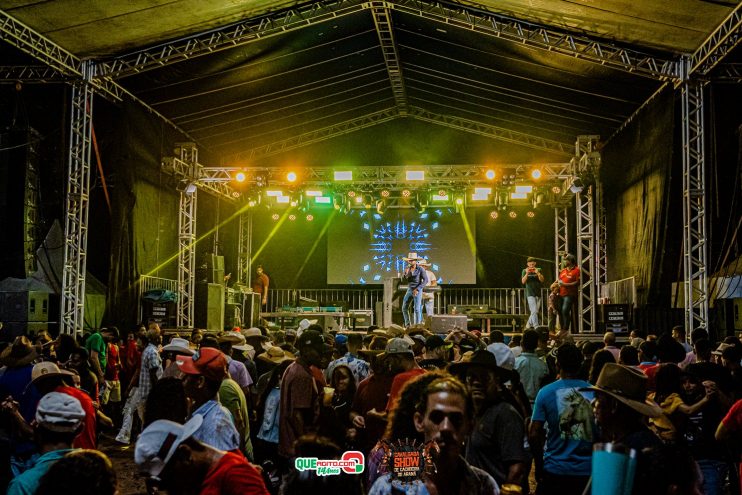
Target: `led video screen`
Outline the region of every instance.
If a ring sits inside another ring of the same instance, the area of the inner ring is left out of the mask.
[[[468,213],[465,218],[450,208],[438,208],[419,214],[411,209],[388,210],[383,216],[367,210],[352,210],[351,214],[336,216],[328,230],[328,260],[327,283],[349,285],[383,284],[383,279],[396,276],[404,270],[405,263],[403,259],[411,252],[429,260],[440,284],[476,284],[475,223],[474,214]]]

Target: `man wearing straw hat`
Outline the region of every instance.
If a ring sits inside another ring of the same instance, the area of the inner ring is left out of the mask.
[[[407,283],[408,287],[402,302],[402,310],[405,327],[422,322],[422,302],[423,290],[428,282],[426,271],[419,263],[421,260],[415,252],[411,252],[403,260],[409,263],[406,267],[402,278],[403,282]]]

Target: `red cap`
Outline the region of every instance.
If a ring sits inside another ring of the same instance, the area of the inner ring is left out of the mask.
[[[192,356],[177,356],[177,366],[183,373],[193,375],[202,375],[214,381],[220,381],[227,377],[227,367],[228,365],[226,357],[219,349],[208,348],[202,348]]]

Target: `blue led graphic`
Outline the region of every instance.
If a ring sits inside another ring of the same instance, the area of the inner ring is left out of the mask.
[[[403,259],[409,252],[415,252],[420,256],[424,257],[426,252],[430,251],[431,244],[428,240],[430,234],[425,226],[416,221],[398,220],[394,222],[387,222],[377,225],[372,236],[373,240],[370,245],[370,249],[372,256],[372,261],[378,271],[396,273],[404,270],[405,263]]]

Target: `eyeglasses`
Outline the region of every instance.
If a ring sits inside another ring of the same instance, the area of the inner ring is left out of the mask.
[[[459,428],[463,425],[464,421],[464,414],[460,412],[452,412],[448,413],[438,410],[433,410],[428,415],[429,420],[436,425],[440,425],[447,417],[452,424],[453,424],[455,428]]]

